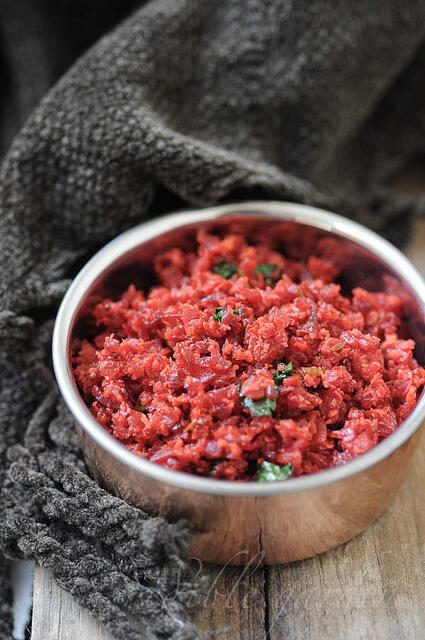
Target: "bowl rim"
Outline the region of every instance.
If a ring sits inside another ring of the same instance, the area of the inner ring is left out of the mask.
[[[405,443],[418,429],[425,416],[425,391],[421,396],[414,410],[396,431],[368,452],[338,467],[284,481],[246,483],[208,478],[172,470],[139,457],[110,435],[95,419],[79,394],[69,363],[68,357],[71,328],[81,300],[86,292],[101,275],[105,269],[121,257],[138,246],[174,229],[198,223],[210,222],[238,215],[254,215],[305,224],[346,238],[374,253],[406,282],[413,291],[425,314],[425,280],[404,254],[386,240],[362,225],[339,215],[312,206],[281,201],[250,201],[205,208],[186,210],[162,216],[142,223],[124,232],[108,243],[90,259],[73,280],[60,305],[55,322],[52,341],[53,366],[60,391],[70,411],[87,436],[93,439],[100,447],[129,468],[152,479],[183,489],[217,495],[244,497],[262,497],[315,489],[342,480],[366,470],[385,459]]]

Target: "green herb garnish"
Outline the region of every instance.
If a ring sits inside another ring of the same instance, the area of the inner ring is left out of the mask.
[[[215,308],[213,315],[214,320],[221,322],[222,320],[224,308],[222,307],[217,307],[219,308]]]
[[[243,311],[242,311],[241,307],[240,309],[235,309],[233,310],[233,314],[237,316],[241,316]]]
[[[141,405],[137,407],[136,406],[136,411],[140,412],[144,414],[148,413],[147,412],[147,407],[145,405]]]
[[[218,462],[214,462],[210,468],[208,474],[209,476],[213,476],[215,474],[217,467]]]
[[[255,268],[253,272],[255,275],[262,274],[265,278],[269,278],[276,268],[276,264],[263,264],[259,263]]]
[[[267,482],[279,480],[286,480],[292,475],[293,471],[293,464],[291,463],[282,466],[269,462],[265,461],[259,465],[256,476],[256,480],[260,482]]]
[[[289,377],[293,375],[293,365],[291,361],[287,364],[283,363],[279,363],[273,375],[273,378],[276,385],[278,385],[284,380]],[[279,369],[279,365],[283,365],[283,369]]]
[[[276,400],[272,398],[263,398],[258,400],[254,400],[250,398],[239,392],[239,395],[242,406],[246,407],[250,412],[253,415],[258,417],[271,416],[273,411],[275,411],[276,407]]]
[[[276,399],[266,398],[255,400],[244,396],[242,400],[243,406],[249,409],[252,415],[259,417],[267,416],[271,416],[273,411],[275,411],[276,407]]]
[[[223,259],[214,266],[212,270],[214,274],[220,275],[222,278],[227,279],[231,278],[232,276],[236,274],[238,270],[238,266],[236,264],[230,263]]]

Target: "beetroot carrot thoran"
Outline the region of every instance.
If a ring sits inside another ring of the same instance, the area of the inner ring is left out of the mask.
[[[97,335],[73,342],[73,363],[75,376],[84,399],[101,425],[134,453],[171,469],[229,480],[263,480],[308,474],[340,465],[368,451],[395,430],[413,409],[425,379],[425,370],[413,359],[414,340],[400,338],[401,302],[397,295],[356,289],[344,297],[336,280],[339,272],[329,257],[320,257],[320,250],[303,261],[286,258],[265,242],[253,246],[237,233],[220,237],[200,231],[194,252],[174,248],[156,257],[155,270],[160,283],[145,294],[131,285],[118,300],[104,299],[92,310]]]

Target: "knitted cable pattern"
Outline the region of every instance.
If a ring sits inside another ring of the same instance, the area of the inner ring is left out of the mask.
[[[23,441],[29,446],[16,445],[8,449],[9,469],[2,493],[4,519],[0,527],[0,545],[5,555],[11,558],[31,558],[52,572],[57,582],[101,620],[116,637],[132,640],[157,640],[165,638],[194,640],[200,637],[196,629],[187,622],[185,604],[198,596],[201,583],[194,585],[185,579],[189,574],[187,565],[182,559],[190,536],[184,522],[172,524],[159,517],[152,517],[104,491],[85,474],[72,431],[58,430],[58,417],[64,413],[63,406],[56,393],[51,392],[30,422]],[[3,638],[7,637],[8,612],[4,610],[3,615]],[[62,435],[54,443],[48,434],[49,430],[53,436]]]
[[[3,558],[0,558],[0,637],[2,640],[10,637],[10,633],[12,626],[12,610],[11,606],[12,600],[12,595],[8,577],[9,569],[7,561]]]

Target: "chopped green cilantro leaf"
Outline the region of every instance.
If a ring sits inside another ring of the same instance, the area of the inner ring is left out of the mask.
[[[213,268],[213,273],[219,275],[225,279],[229,279],[238,272],[238,267],[236,264],[230,263],[223,259],[222,258]]]
[[[259,465],[256,476],[256,480],[260,482],[266,482],[280,480],[286,480],[292,475],[293,471],[293,464],[291,463],[282,466],[269,462],[265,461]]]
[[[276,385],[278,385],[285,379],[293,374],[293,365],[291,361],[287,364],[283,363],[279,363],[273,375],[273,378]],[[278,367],[282,364],[281,368]]]
[[[215,308],[213,315],[214,320],[221,322],[222,320],[224,308],[222,307],[217,307],[219,308]]]
[[[233,310],[233,314],[237,316],[241,316],[242,314],[242,310],[240,307],[239,309],[235,309]]]
[[[273,411],[275,411],[276,407],[276,400],[272,398],[263,398],[258,400],[254,400],[246,396],[241,393],[239,393],[241,404],[249,410],[251,414],[258,417],[271,416]]]
[[[145,405],[141,405],[137,407],[136,406],[136,411],[146,414],[147,412],[147,407]]]
[[[270,277],[275,270],[277,265],[273,264],[263,264],[259,263],[255,268],[253,272],[256,275],[261,274],[266,278]]]

